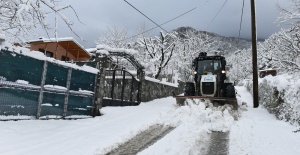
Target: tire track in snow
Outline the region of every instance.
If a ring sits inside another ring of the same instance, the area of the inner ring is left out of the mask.
[[[115,149],[106,154],[107,155],[134,155],[150,146],[166,135],[174,129],[176,128],[170,126],[166,126],[155,124],[157,125],[150,126],[147,130],[143,131],[137,135],[133,138],[122,144],[121,144]]]
[[[208,152],[205,154],[210,155],[228,155],[229,153],[229,132],[212,132],[209,144]]]

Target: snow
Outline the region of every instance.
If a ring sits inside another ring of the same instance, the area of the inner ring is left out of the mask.
[[[44,88],[47,88],[59,90],[67,90],[67,88],[62,86],[54,85],[44,85]]]
[[[0,32],[0,42],[5,40],[6,39],[5,35]]]
[[[115,148],[121,143],[126,141],[138,133],[146,129],[151,125],[158,124],[172,126],[176,128],[153,145],[142,151],[138,154],[144,155],[161,154],[204,154],[207,149],[209,138],[209,134],[213,131],[230,131],[229,152],[230,155],[256,155],[265,154],[280,155],[285,154],[289,155],[300,154],[300,132],[294,133],[297,128],[285,122],[277,120],[262,107],[256,108],[252,108],[252,95],[242,86],[237,87],[239,106],[240,104],[238,121],[233,120],[231,106],[213,107],[210,102],[205,101],[195,100],[195,103],[189,101],[187,106],[179,107],[175,105],[175,99],[171,97],[156,100],[140,104],[139,106],[119,107],[105,107],[101,109],[102,116],[77,120],[29,120],[0,122],[0,155],[16,155],[20,154],[41,155],[53,154],[78,155],[83,154],[87,155],[104,154]]]
[[[37,40],[31,40],[28,42],[41,42],[39,41],[48,42],[57,42],[55,41],[59,42],[68,41],[72,41],[74,42],[84,49],[83,46],[80,45],[73,37],[69,37],[55,38],[46,38],[42,37]]]
[[[87,52],[92,53],[97,51],[97,48],[89,48],[85,49]]]
[[[178,83],[174,83],[166,82],[166,80],[161,80],[153,78],[146,76],[145,75],[145,80],[158,83],[165,85],[171,86],[174,87],[178,87]]]
[[[299,76],[295,75],[283,74],[282,75],[272,76],[267,76],[259,80],[259,96],[261,97],[261,101],[264,106],[267,107],[268,111],[275,114],[278,119],[282,120],[287,121],[292,124],[300,124],[300,112],[299,114],[300,108],[300,81]]]
[[[84,93],[91,94],[95,93],[92,91],[79,89],[79,92]]]
[[[292,77],[292,76],[285,74],[284,75],[280,75],[273,77],[275,76],[267,76],[262,79],[263,80],[269,81],[268,82],[272,87],[276,87],[279,91],[282,91],[286,89],[292,85],[293,83],[292,81],[291,83]],[[300,84],[300,79],[299,82]]]
[[[0,116],[0,120],[2,121],[13,120],[29,120],[34,118],[31,116],[17,115],[19,116]]]
[[[243,154],[254,155],[270,154],[275,155],[280,155],[284,154],[289,155],[293,155],[300,154],[300,140],[299,142],[300,136],[299,132],[294,134],[296,127],[291,125],[286,122],[281,121],[277,120],[275,116],[268,113],[267,110],[261,107],[257,108],[252,108],[253,102],[251,95],[247,92],[246,88],[242,87],[237,87],[238,91],[241,95],[240,99],[248,105],[247,111],[243,112],[240,120],[235,123],[231,128],[230,135],[230,146],[229,151],[231,155],[239,155]]]
[[[50,103],[44,103],[40,105],[43,106],[48,106],[52,107],[53,105]]]
[[[117,48],[113,48],[106,45],[97,45],[97,54],[98,52],[102,54],[102,52],[105,52],[107,54],[105,51],[114,52],[120,52],[132,55],[137,54],[138,54],[138,51],[137,51],[133,49]]]
[[[24,80],[17,80],[16,83],[23,84],[29,84],[29,82]]]

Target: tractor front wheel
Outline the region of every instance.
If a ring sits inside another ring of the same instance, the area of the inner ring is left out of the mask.
[[[236,96],[235,93],[235,89],[233,85],[228,85],[226,88],[226,97],[233,98],[237,97]]]
[[[188,82],[185,84],[184,95],[185,96],[194,96],[195,94],[195,86],[193,82]]]

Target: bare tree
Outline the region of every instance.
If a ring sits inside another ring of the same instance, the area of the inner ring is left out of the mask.
[[[98,40],[94,41],[97,43],[95,44],[100,44],[107,45],[114,48],[127,48],[128,44],[127,35],[127,28],[120,28],[114,25],[112,25],[107,27],[107,31],[99,35]]]
[[[144,38],[139,41],[139,44],[146,49],[146,51],[149,56],[149,61],[155,66],[151,66],[154,68],[155,72],[154,78],[158,79],[162,71],[167,65],[168,63],[171,59],[172,58],[175,47],[178,40],[178,39],[175,34],[175,32],[171,33],[164,34],[163,32],[160,32],[160,37],[150,38]]]
[[[0,31],[6,32],[6,35],[13,36],[19,38],[23,36],[26,36],[34,34],[36,27],[40,26],[44,29],[49,37],[48,31],[51,29],[55,29],[55,32],[57,32],[56,27],[52,27],[47,22],[47,16],[51,13],[55,13],[56,17],[61,19],[74,34],[78,36],[72,28],[74,23],[67,18],[62,12],[63,10],[70,9],[73,11],[77,18],[79,20],[75,10],[73,9],[71,5],[59,6],[57,1],[51,0],[0,0]]]

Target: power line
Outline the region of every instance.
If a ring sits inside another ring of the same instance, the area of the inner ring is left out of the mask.
[[[206,28],[206,31],[207,29],[215,19],[221,11],[227,2],[229,0],[226,0],[221,7],[217,13],[211,21]]]
[[[196,9],[196,7],[192,9],[182,14],[181,14],[178,16],[167,21],[163,23],[158,26],[152,28],[148,30],[144,31],[140,33],[124,39],[122,40],[118,40],[121,41],[122,41],[130,39],[143,34],[148,32],[159,27],[160,26],[164,25],[182,16]]]
[[[240,39],[240,35],[242,26],[243,18],[244,8],[245,0],[243,0],[242,11],[240,21],[239,33],[238,40]]]
[[[240,40],[240,36],[242,25],[243,20],[244,8],[245,4],[244,6],[245,2],[245,0],[243,0],[242,9],[242,11],[240,19],[239,33],[238,38],[237,47],[239,44]],[[239,72],[239,68],[240,64],[239,65],[239,60],[236,62],[238,63],[237,67],[237,71],[236,73],[238,76]]]
[[[141,14],[151,21],[152,22],[163,30],[167,33],[169,32],[164,29],[159,25],[147,16],[135,7],[131,4],[125,0],[124,1],[136,10]]]

